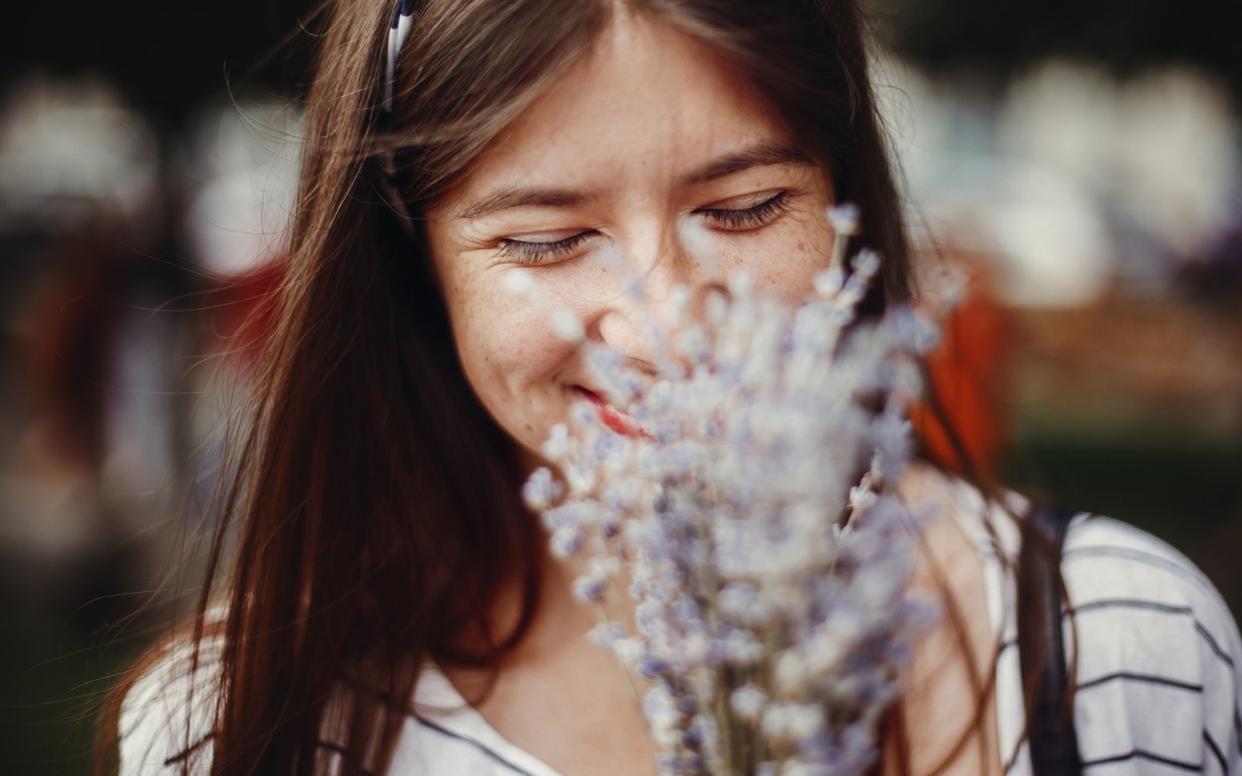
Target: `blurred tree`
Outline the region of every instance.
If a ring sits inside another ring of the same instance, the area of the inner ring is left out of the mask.
[[[259,90],[273,89],[283,94],[303,81],[310,46],[282,46],[280,42],[299,32],[313,5],[307,0],[268,0],[259,3],[229,0],[207,3],[161,3],[132,0],[104,3],[69,0],[55,3],[22,2],[10,6],[0,30],[0,88],[6,89],[24,74],[37,69],[55,76],[101,75],[115,82],[138,108],[162,125],[176,125],[207,98],[217,94],[227,85],[241,83]]]
[[[932,70],[970,68],[1005,77],[1039,59],[1054,56],[1077,58],[1097,63],[1123,75],[1166,62],[1189,62],[1219,75],[1237,95],[1242,95],[1242,47],[1237,45],[1237,32],[1242,29],[1242,4],[1234,0],[1191,0],[1173,3],[1162,0],[1100,0],[1086,4],[1071,0],[1015,0],[999,3],[988,0],[865,0],[878,34],[905,57]]]

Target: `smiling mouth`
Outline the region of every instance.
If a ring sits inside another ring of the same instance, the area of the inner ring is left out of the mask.
[[[574,393],[588,400],[595,405],[599,417],[602,423],[616,433],[631,437],[646,437],[650,436],[644,428],[630,416],[618,409],[604,398],[601,394],[579,385],[574,385],[570,388]]]

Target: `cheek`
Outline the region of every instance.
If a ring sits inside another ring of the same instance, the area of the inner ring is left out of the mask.
[[[799,302],[812,292],[814,275],[828,268],[832,250],[833,233],[825,218],[817,212],[797,211],[787,214],[778,222],[752,233],[730,236],[720,241],[721,251],[731,267],[746,271],[754,282],[756,289],[775,295],[791,303]]]
[[[552,413],[559,409],[560,387],[553,377],[557,369],[565,360],[572,347],[554,335],[546,314],[535,305],[505,288],[502,279],[503,272],[496,272],[486,277],[454,279],[446,288],[455,341],[465,374],[479,399],[501,426],[522,443],[537,445]]]

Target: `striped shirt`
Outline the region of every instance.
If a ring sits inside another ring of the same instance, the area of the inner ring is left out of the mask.
[[[1074,654],[1077,630],[1075,725],[1086,772],[1106,776],[1111,774],[1242,773],[1242,721],[1238,711],[1239,683],[1237,667],[1242,651],[1237,625],[1216,589],[1187,558],[1153,535],[1106,517],[1079,514],[1070,522],[1062,564],[1071,604],[1064,626],[1067,656]],[[391,774],[465,776],[561,776],[552,768],[508,741],[465,701],[433,663],[428,663],[417,687],[415,704],[421,713],[407,716],[394,758]],[[1016,581],[1009,570],[1017,566],[1018,527],[996,507],[987,509],[977,490],[959,481],[955,489],[953,516],[982,556],[987,607],[994,631],[1004,635],[996,669],[995,695],[1000,749],[1007,776],[1032,776],[1024,730],[1024,714],[1016,629]],[[126,698],[121,717],[121,776],[176,773],[177,755],[184,748],[187,681],[171,669],[184,655],[172,655],[142,678]],[[209,728],[207,693],[200,690],[191,727],[200,739]],[[324,763],[334,772],[333,744],[324,742]],[[209,758],[209,736],[202,747]]]

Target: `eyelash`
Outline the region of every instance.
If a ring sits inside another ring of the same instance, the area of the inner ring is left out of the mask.
[[[545,243],[506,239],[500,240],[499,256],[514,259],[520,263],[534,264],[568,254],[592,236],[592,232],[582,232],[564,239]],[[740,230],[762,226],[781,214],[788,208],[789,191],[780,191],[769,199],[753,207],[742,209],[705,209],[697,211],[724,223],[731,228]]]
[[[777,215],[782,214],[788,207],[789,191],[780,191],[769,199],[750,208],[740,209],[705,209],[697,212],[708,214],[735,229],[750,228],[756,228],[767,223]]]

